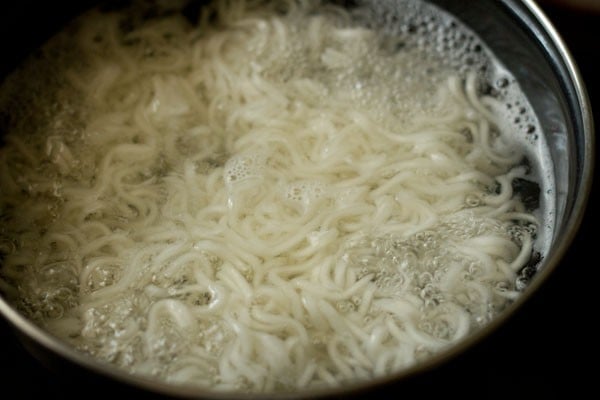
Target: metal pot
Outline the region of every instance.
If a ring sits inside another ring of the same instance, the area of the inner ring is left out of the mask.
[[[556,31],[535,3],[530,0],[484,0],[473,2],[446,0],[434,0],[433,2],[457,16],[473,29],[517,78],[536,112],[551,149],[556,179],[556,224],[550,253],[542,260],[542,267],[519,299],[489,325],[450,349],[410,369],[384,379],[352,387],[282,396],[285,398],[382,394],[385,389],[416,391],[426,393],[445,391],[442,386],[432,389],[428,384],[447,385],[466,374],[481,378],[474,370],[473,364],[481,360],[507,331],[506,325],[513,325],[509,340],[523,335],[524,340],[537,340],[516,329],[541,297],[540,293],[563,259],[579,228],[591,188],[594,144],[591,107],[584,86],[575,63]],[[38,328],[18,313],[0,296],[0,313],[9,323],[19,340],[29,352],[63,379],[86,383],[86,391],[166,394],[183,397],[240,398],[234,395],[205,393],[183,387],[175,387],[143,378],[128,375],[83,356]],[[30,1],[17,6],[10,6],[1,19],[4,27],[1,33],[3,48],[7,50],[0,69],[1,77],[13,68],[30,49],[38,45],[70,17],[82,10],[93,1],[84,1],[74,6],[66,1],[54,2],[51,6]],[[34,5],[42,10],[34,16],[27,11]],[[23,18],[28,18],[30,25],[21,25]],[[469,383],[478,388],[482,381]],[[31,30],[32,24],[42,29]],[[513,360],[504,360],[504,365]]]

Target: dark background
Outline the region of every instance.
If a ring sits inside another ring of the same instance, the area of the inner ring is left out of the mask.
[[[600,336],[595,325],[599,316],[597,297],[599,290],[597,280],[598,256],[592,253],[596,240],[592,232],[597,215],[595,205],[598,199],[597,184],[594,184],[588,208],[581,228],[572,246],[561,264],[537,293],[500,329],[465,354],[424,376],[371,393],[368,397],[427,398],[436,396],[485,399],[508,398],[583,398],[596,397],[598,393],[598,350]],[[29,355],[15,338],[5,321],[0,318],[0,398],[70,398],[114,394],[116,387],[90,381],[68,374],[58,374],[47,369]],[[579,67],[588,90],[596,121],[600,121],[600,45],[600,13],[542,3],[543,8],[569,47]],[[14,52],[25,52],[25,49],[10,37],[14,28],[23,35],[18,43],[33,42],[41,30],[51,31],[68,17],[52,7],[53,2],[29,2],[36,5],[29,10],[19,2],[0,5],[0,48]],[[27,19],[6,19],[14,13],[22,16],[27,14]],[[11,69],[11,64],[0,62],[0,69]],[[88,1],[81,1],[83,8]]]

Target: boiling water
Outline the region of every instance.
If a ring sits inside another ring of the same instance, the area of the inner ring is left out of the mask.
[[[425,3],[414,1],[383,1],[370,8],[357,1],[344,9],[334,3],[229,1],[211,4],[202,12],[192,5],[138,3],[125,9],[98,9],[80,18],[40,50],[4,84],[0,96],[5,144],[0,153],[0,248],[3,257],[0,288],[18,309],[44,328],[84,352],[134,373],[218,390],[273,391],[335,385],[398,372],[450,346],[493,319],[519,295],[548,246],[553,206],[550,158],[537,120],[517,83],[475,35],[454,18]]]

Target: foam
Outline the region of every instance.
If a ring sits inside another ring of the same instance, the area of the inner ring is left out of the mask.
[[[226,184],[229,188],[233,188],[237,185],[243,184],[249,180],[260,179],[265,172],[267,161],[265,154],[253,153],[241,153],[228,159],[224,166],[223,177]]]
[[[303,214],[317,206],[320,200],[324,199],[327,195],[327,188],[322,182],[316,181],[296,181],[285,186],[284,193],[284,198],[289,204]]]

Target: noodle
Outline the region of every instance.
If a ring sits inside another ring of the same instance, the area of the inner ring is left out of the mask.
[[[29,318],[85,353],[134,373],[213,389],[264,392],[337,385],[400,371],[458,341],[500,313],[518,293],[515,284],[518,272],[530,260],[539,218],[523,205],[512,184],[516,178],[528,178],[528,171],[519,165],[526,151],[504,134],[501,119],[479,89],[480,77],[472,72],[464,74],[442,65],[422,76],[423,64],[413,64],[417,48],[391,52],[382,37],[356,21],[361,12],[308,0],[272,2],[234,0],[215,2],[203,10],[197,26],[171,12],[124,27],[122,13],[94,11],[83,18],[75,38],[82,63],[65,65],[59,94],[75,104],[68,123],[58,114],[38,133],[10,132],[0,153],[0,214],[5,224],[0,232],[3,258],[0,287]],[[76,132],[47,135],[62,124],[78,126]]]

